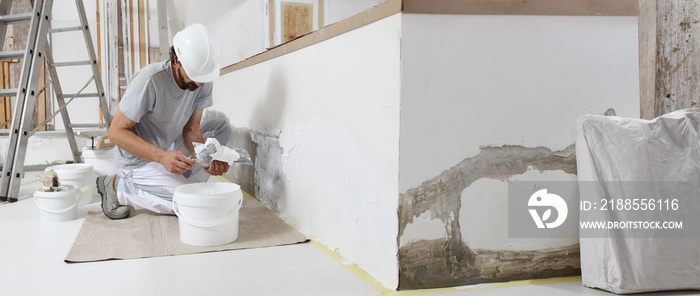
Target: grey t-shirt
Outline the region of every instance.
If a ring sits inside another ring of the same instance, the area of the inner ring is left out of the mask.
[[[161,149],[166,149],[181,135],[184,127],[195,109],[203,109],[213,105],[212,94],[213,83],[205,83],[195,91],[183,90],[179,88],[174,79],[171,68],[171,63],[168,61],[147,65],[131,77],[126,91],[119,104],[120,109],[125,116],[136,123],[131,130],[145,141]],[[147,161],[133,155],[118,147],[115,153],[117,167],[124,169],[132,169],[145,165]]]

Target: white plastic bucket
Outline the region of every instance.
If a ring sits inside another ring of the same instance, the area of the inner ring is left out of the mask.
[[[80,191],[73,185],[60,186],[61,191],[48,192],[44,192],[43,189],[38,189],[34,194],[35,202],[40,210],[40,217],[43,222],[61,222],[76,219],[77,215],[77,205],[81,195]]]
[[[88,164],[65,164],[61,165],[55,165],[46,168],[46,171],[50,170],[54,170],[58,177],[60,185],[73,185],[80,191],[82,196],[79,203],[80,206],[92,203],[94,199],[93,194],[96,185],[94,171],[92,165]]]
[[[243,200],[243,196],[239,185],[232,183],[194,183],[178,186],[175,190],[172,203],[175,213],[178,217],[180,234],[180,238],[183,243],[196,246],[216,246],[230,243],[238,239],[239,211]]]
[[[99,149],[88,147],[84,147],[82,151],[82,155],[83,159],[86,164],[91,164],[94,168],[95,173],[99,175],[112,175],[117,174],[117,170],[115,162],[115,152],[114,147]]]

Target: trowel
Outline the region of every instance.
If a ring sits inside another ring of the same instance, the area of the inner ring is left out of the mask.
[[[251,158],[247,150],[240,148],[231,148],[221,145],[216,138],[208,138],[203,144],[201,143],[193,142],[194,149],[197,157],[195,161],[204,167],[208,167],[213,160],[217,160],[228,163],[230,166],[234,163],[253,165]]]

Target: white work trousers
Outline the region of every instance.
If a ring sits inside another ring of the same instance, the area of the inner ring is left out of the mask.
[[[180,175],[170,173],[158,162],[149,162],[145,165],[134,169],[126,169],[118,168],[117,194],[120,205],[129,205],[163,214],[174,214],[172,203],[172,198],[175,188],[184,184],[206,182],[210,176],[200,165],[194,165],[192,169]],[[230,127],[224,120],[216,119],[201,122],[200,130],[205,140],[210,137],[214,137],[223,145],[228,142],[230,135]],[[192,157],[184,144],[183,138],[179,136],[179,139],[165,150],[171,151],[175,150],[183,152],[186,156]]]

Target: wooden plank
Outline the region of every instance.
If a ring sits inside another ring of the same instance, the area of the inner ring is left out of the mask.
[[[700,49],[698,45],[700,41],[700,26],[696,23],[700,15],[700,2],[693,0],[658,0],[657,23],[657,33],[656,84],[654,113],[655,117],[677,110],[688,108],[697,108],[700,101]]]
[[[146,41],[146,24],[144,6],[144,0],[138,0],[138,5],[139,27],[139,47],[140,69],[146,66],[148,62],[147,59],[148,53]]]
[[[655,103],[655,89],[656,81],[655,77],[656,71],[656,27],[657,0],[640,0],[639,33],[639,50],[640,94],[640,118],[645,119],[651,119],[655,117],[654,107]]]
[[[6,88],[11,88],[12,86],[12,80],[10,68],[10,62],[5,62],[3,65],[4,80],[3,82],[5,86],[6,84]],[[11,97],[7,97],[4,103],[5,107],[5,116],[6,120],[8,120],[12,118],[12,111],[13,113],[12,104],[12,99]],[[8,129],[10,128],[9,124],[5,127]]]
[[[313,4],[288,2],[281,2],[282,18],[282,31],[283,35],[282,39],[282,43],[285,43],[312,31]]]
[[[269,43],[270,47],[274,47],[275,45],[274,39],[275,25],[275,5],[274,0],[269,0],[268,3],[268,7],[269,27]]]
[[[46,99],[47,101],[46,90],[37,97],[36,108],[36,120],[38,121],[32,123],[32,128],[35,128],[38,123],[45,121],[46,117]],[[45,85],[45,63],[42,57],[42,62],[39,80],[38,85],[38,89],[42,89]],[[46,131],[46,124],[39,129],[39,131]]]
[[[96,54],[98,63],[98,69],[100,70],[101,76],[102,78],[102,74],[101,55],[102,57],[101,50],[101,43],[100,14],[100,0],[95,0],[96,10],[96,31],[97,41],[96,39],[97,46],[97,50]],[[99,105],[99,123],[104,123],[104,119],[101,105]]]
[[[325,0],[318,0],[318,27],[319,29],[324,27],[325,17],[325,11],[324,13],[325,7]]]
[[[100,25],[101,27],[100,18],[100,0],[95,0],[96,4],[96,31],[97,41],[96,39],[97,47],[97,54],[96,52],[98,64],[100,71],[102,70],[101,59],[101,34]]]
[[[134,19],[133,0],[128,1],[129,13],[129,36],[130,44],[131,65],[132,73],[136,71],[135,64],[135,60],[134,39]]]
[[[7,61],[1,61],[0,65],[3,69],[0,73],[0,81],[2,81],[2,88],[5,89],[11,88],[9,86],[9,66]],[[2,97],[3,102],[0,106],[0,125],[9,119],[8,114],[8,104],[7,102],[11,99],[8,97]],[[5,129],[9,128],[9,126],[4,126]]]
[[[498,15],[628,15],[635,16],[639,14],[638,0],[403,0],[403,12],[421,14],[475,14]]]

